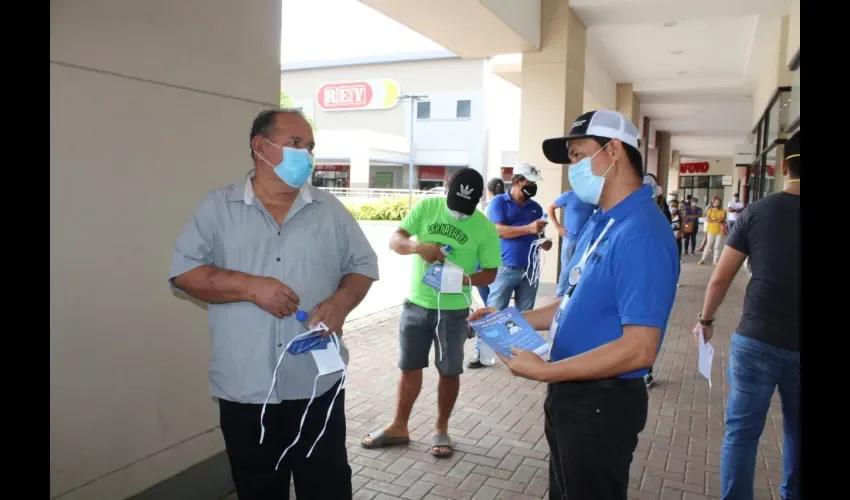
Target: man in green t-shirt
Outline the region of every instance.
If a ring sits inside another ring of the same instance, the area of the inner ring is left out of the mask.
[[[471,302],[470,286],[486,286],[494,282],[501,259],[498,233],[493,223],[476,208],[485,188],[482,176],[475,169],[465,168],[455,173],[449,181],[446,198],[432,197],[419,201],[391,237],[390,248],[400,255],[414,255],[410,293],[404,304],[400,322],[400,346],[399,365],[401,376],[395,418],[388,427],[370,433],[361,443],[368,449],[409,442],[408,422],[422,383],[422,370],[428,366],[428,359],[432,344],[437,344],[435,351],[435,365],[439,373],[438,396],[438,415],[430,454],[439,457],[452,455],[452,444],[448,434],[448,421],[459,392],[460,375],[463,371],[463,347],[469,331],[466,320]],[[441,293],[421,281],[433,263],[448,261],[463,269],[462,293]],[[481,271],[476,272],[476,265],[480,262]],[[443,250],[445,246],[451,247],[447,254]]]

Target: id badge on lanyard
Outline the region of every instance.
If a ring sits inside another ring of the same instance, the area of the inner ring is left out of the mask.
[[[591,245],[587,248],[578,264],[571,269],[568,275],[568,281],[569,287],[562,300],[554,316],[549,329],[548,338],[551,353],[558,327],[559,320],[565,309],[581,277],[585,265],[589,257],[596,249],[599,243],[610,228],[614,224],[614,219],[610,219],[600,234]]]

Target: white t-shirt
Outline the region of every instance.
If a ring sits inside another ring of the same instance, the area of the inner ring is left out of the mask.
[[[728,204],[728,208],[735,209],[739,210],[744,208],[743,202],[731,200]],[[728,211],[727,214],[727,220],[731,222],[736,220],[741,213]]]

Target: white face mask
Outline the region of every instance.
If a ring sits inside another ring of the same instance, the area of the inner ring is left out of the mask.
[[[471,216],[470,215],[464,214],[454,210],[449,210],[450,215],[455,219],[458,220],[463,220],[467,219]]]

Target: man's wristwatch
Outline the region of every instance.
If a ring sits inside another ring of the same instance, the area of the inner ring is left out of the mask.
[[[714,319],[704,319],[702,313],[698,313],[698,322],[703,326],[712,326]]]

